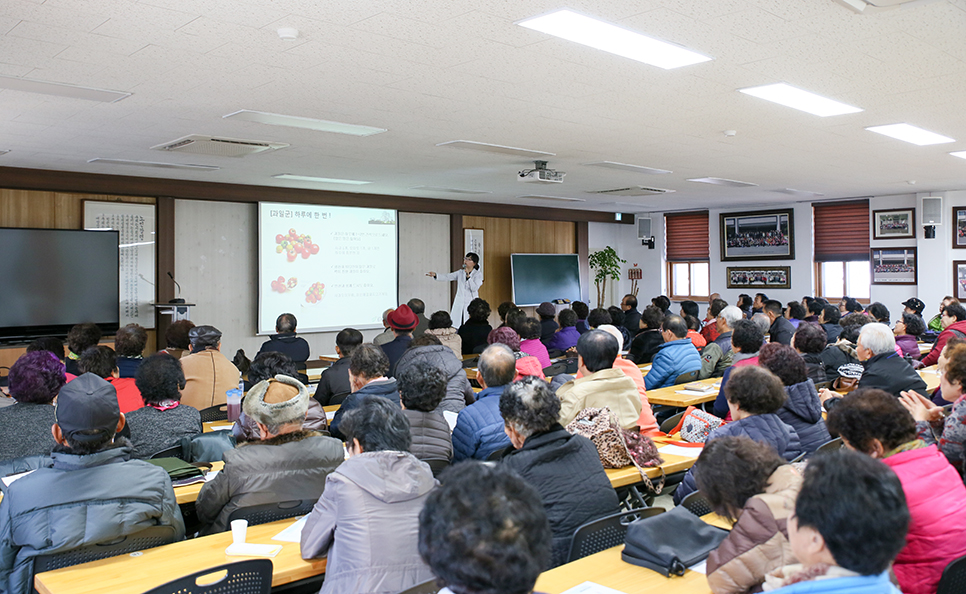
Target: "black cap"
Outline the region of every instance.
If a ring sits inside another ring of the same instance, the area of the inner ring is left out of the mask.
[[[924,302],[917,298],[910,298],[901,304],[911,309],[916,311],[917,314],[921,315],[922,311],[924,310],[925,306]]]
[[[222,336],[222,332],[213,326],[208,325],[194,326],[188,334],[191,345],[195,346],[201,344],[213,346],[220,342]]]
[[[80,442],[90,442],[102,439],[105,434],[114,436],[120,417],[116,391],[113,385],[93,373],[85,373],[65,385],[59,393],[55,408],[55,420],[65,437]],[[84,434],[78,432],[96,432]]]

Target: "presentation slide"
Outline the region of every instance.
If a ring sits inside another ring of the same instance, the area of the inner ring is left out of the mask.
[[[274,334],[276,316],[286,312],[296,315],[299,333],[340,330],[346,327],[361,329],[382,327],[382,312],[397,305],[397,213],[393,210],[261,202],[259,206],[259,285],[258,334]]]

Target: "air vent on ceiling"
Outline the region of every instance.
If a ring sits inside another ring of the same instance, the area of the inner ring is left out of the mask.
[[[269,150],[275,150],[287,147],[290,144],[215,137],[200,135],[189,135],[170,142],[150,147],[156,150],[174,151],[212,156],[235,157],[241,157]]]
[[[671,189],[655,188],[635,185],[635,186],[601,190],[589,191],[590,193],[614,196],[642,196],[663,194],[676,192]]]

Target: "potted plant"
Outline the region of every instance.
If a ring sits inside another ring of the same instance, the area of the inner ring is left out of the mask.
[[[626,263],[626,260],[620,258],[614,249],[610,245],[600,250],[590,253],[588,259],[589,266],[596,271],[594,279],[597,290],[597,307],[602,309],[606,287],[606,282],[608,277],[616,281],[620,279],[621,271],[621,264]]]

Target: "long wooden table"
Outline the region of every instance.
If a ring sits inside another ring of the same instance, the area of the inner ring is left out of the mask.
[[[677,392],[685,390],[685,384],[676,385],[647,391],[647,397],[650,404],[684,408],[688,406],[695,406],[707,402],[714,401],[718,394],[717,388],[708,393],[701,395],[680,394]],[[722,378],[709,378],[692,383],[700,383],[704,385],[712,386],[720,382]]]
[[[195,502],[201,489],[205,483],[200,482],[187,485],[174,487],[177,503],[181,505]],[[219,471],[223,469],[224,465],[222,461],[212,462],[212,467],[211,471]]]
[[[246,559],[242,557],[228,557],[224,550],[231,544],[232,538],[230,531],[149,549],[139,553],[109,558],[35,575],[35,586],[40,594],[139,594],[179,577],[220,565]],[[283,545],[281,552],[273,559],[273,587],[324,574],[326,559],[302,560],[299,543],[273,541],[271,538],[293,523],[294,519],[287,519],[248,528],[247,543]]]

